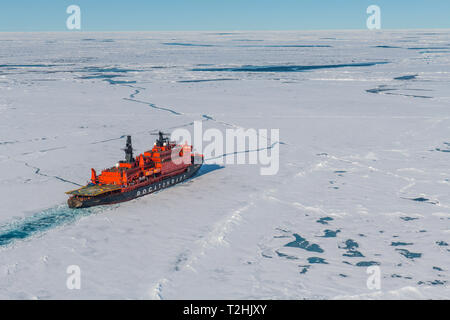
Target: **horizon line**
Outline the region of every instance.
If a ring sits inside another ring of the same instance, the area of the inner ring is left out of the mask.
[[[115,32],[119,33],[132,32],[290,32],[313,31],[325,31],[323,32],[332,31],[364,31],[376,33],[386,31],[407,31],[430,30],[435,30],[450,31],[449,27],[445,28],[385,28],[374,30],[370,30],[366,28],[333,29],[264,29],[228,29],[194,30],[177,30],[173,29],[163,30],[22,30],[14,31],[8,30],[6,31],[0,30],[0,33],[70,33],[99,32]]]

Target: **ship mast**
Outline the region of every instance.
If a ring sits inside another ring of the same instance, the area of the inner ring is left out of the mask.
[[[169,134],[159,131],[158,134],[159,138],[156,140],[156,144],[159,148],[160,147],[164,146],[164,144],[169,144],[169,138],[163,136],[165,136],[169,135]]]

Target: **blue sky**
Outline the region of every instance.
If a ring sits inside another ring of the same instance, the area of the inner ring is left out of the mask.
[[[0,3],[0,31],[66,31],[66,8],[73,3],[81,7],[81,27],[82,31],[197,30],[293,30],[336,29],[366,29],[366,8],[370,5],[375,4],[381,7],[382,29],[450,28],[450,0],[282,0],[121,0],[11,0]]]

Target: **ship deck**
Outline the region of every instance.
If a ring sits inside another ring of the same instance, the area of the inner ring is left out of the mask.
[[[69,194],[79,196],[96,196],[109,192],[121,189],[121,187],[117,185],[86,185],[81,188],[74,190],[66,192],[66,194]]]

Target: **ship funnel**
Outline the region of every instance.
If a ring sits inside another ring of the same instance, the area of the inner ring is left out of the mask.
[[[128,163],[130,163],[134,161],[133,154],[133,150],[132,146],[131,137],[129,134],[127,137],[126,145],[125,149],[123,149],[125,152],[125,161]]]

